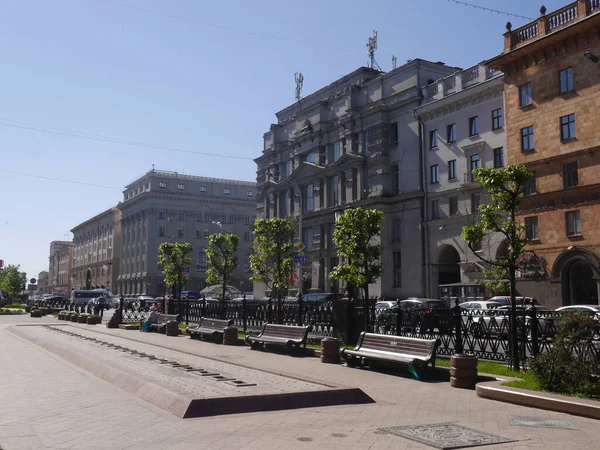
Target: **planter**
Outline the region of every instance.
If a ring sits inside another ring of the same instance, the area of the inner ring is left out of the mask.
[[[94,325],[99,324],[101,323],[101,319],[98,317],[88,317],[87,320],[87,324],[90,325]]]
[[[83,323],[83,324],[87,323],[87,321],[88,317],[86,316],[78,316],[77,321],[79,323]]]
[[[70,317],[70,321],[72,322],[76,322],[78,321],[78,317],[77,315],[73,315]]]
[[[450,383],[452,387],[461,388],[474,389],[478,376],[477,365],[478,361],[476,357],[469,355],[459,354],[451,355]]]
[[[31,311],[30,312],[30,317],[41,318],[42,316],[42,312],[39,310],[33,310]]]

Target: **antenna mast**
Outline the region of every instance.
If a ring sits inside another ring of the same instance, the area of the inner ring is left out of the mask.
[[[397,68],[397,57],[393,55],[392,56],[392,68],[393,70]]]
[[[295,97],[297,101],[300,101],[302,97],[301,98],[301,93],[303,86],[304,77],[302,73],[300,72],[296,72],[295,75],[296,90],[295,91]]]
[[[377,49],[377,32],[375,29],[373,32],[373,36],[368,38],[368,42],[367,46],[368,50],[367,54],[368,54],[370,60],[369,67],[372,69],[382,70],[375,60],[375,52]]]

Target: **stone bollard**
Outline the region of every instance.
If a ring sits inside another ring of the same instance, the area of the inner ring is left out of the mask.
[[[224,345],[237,345],[238,334],[238,330],[237,327],[231,326],[227,327],[224,331],[223,342]]]
[[[463,354],[456,354],[451,356],[450,383],[452,387],[461,388],[474,389],[477,379],[478,374],[477,367],[478,359],[474,356]]]
[[[178,336],[179,332],[178,323],[177,321],[171,320],[166,323],[166,328],[165,332],[166,336]]]
[[[325,363],[340,364],[340,357],[339,353],[341,345],[341,341],[336,338],[325,338],[321,340],[321,362]]]

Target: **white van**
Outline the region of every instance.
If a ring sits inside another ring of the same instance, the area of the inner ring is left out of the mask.
[[[83,303],[87,304],[90,300],[104,296],[107,300],[107,304],[110,304],[111,299],[111,295],[109,290],[104,289],[95,289],[91,290],[73,290],[71,293],[71,302],[79,304]]]

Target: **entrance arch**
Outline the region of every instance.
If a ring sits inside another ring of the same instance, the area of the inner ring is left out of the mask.
[[[555,262],[552,271],[553,278],[561,281],[562,299],[563,306],[577,304],[598,304],[598,280],[600,280],[600,259],[592,251],[582,248],[575,248],[561,254]]]
[[[87,269],[86,274],[86,285],[85,289],[88,290],[92,289],[91,288],[92,277],[90,269]]]
[[[432,266],[431,277],[431,287],[434,291],[429,294],[434,297],[440,296],[440,285],[456,283],[461,283],[460,255],[454,246],[448,244],[444,244],[436,249],[436,251]]]

